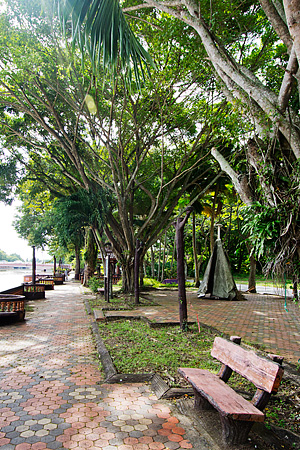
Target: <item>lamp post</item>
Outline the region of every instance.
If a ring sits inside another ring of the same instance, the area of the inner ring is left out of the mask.
[[[35,285],[36,277],[36,265],[35,250],[35,246],[32,246],[33,251],[32,264],[32,284]]]

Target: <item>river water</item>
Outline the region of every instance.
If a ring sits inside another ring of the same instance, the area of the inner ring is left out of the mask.
[[[14,269],[10,270],[0,270],[0,292],[19,286],[24,282],[24,275],[31,275],[31,271],[30,270],[18,269]]]

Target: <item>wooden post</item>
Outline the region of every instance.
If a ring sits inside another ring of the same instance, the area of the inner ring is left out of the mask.
[[[142,252],[143,248],[143,244],[138,238],[136,241],[135,257],[134,262],[134,286],[135,300],[135,304],[139,304],[140,303],[139,298],[139,278],[140,260],[140,256]]]
[[[108,254],[105,258],[105,267],[104,286],[104,291],[105,299],[108,303],[110,299],[110,257]]]
[[[32,266],[32,284],[34,285],[36,281],[36,265],[35,250],[35,246],[32,246],[33,251]]]
[[[200,283],[199,278],[199,268],[197,251],[196,244],[196,219],[195,212],[193,212],[193,219],[192,226],[193,224],[192,239],[193,252],[194,266],[194,278],[195,286],[198,287],[199,287]]]
[[[56,258],[54,255],[54,267],[53,272],[54,270],[54,276],[56,273]]]
[[[222,226],[223,225],[219,224],[214,225],[218,228],[217,235],[217,240],[221,240],[221,230]]]
[[[176,236],[177,260],[177,267],[178,289],[179,315],[180,322],[180,326],[181,330],[186,331],[187,329],[187,306],[186,293],[185,282],[184,259],[184,227],[192,211],[192,208],[188,208],[185,218],[178,218],[175,224]]]

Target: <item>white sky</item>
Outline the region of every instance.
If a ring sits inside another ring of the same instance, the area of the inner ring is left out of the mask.
[[[19,237],[19,236],[12,225],[12,223],[15,219],[16,209],[15,203],[11,206],[6,205],[0,202],[0,217],[3,217],[0,221],[0,250],[2,250],[8,254],[12,254],[15,253],[21,256],[25,260],[31,260],[33,252],[32,247],[28,245],[27,241]],[[36,248],[36,258],[47,261],[50,258],[48,254]]]

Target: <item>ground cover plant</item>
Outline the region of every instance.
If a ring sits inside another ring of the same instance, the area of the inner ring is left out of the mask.
[[[199,332],[198,323],[190,326],[188,332],[182,332],[178,326],[151,327],[144,321],[123,319],[99,324],[100,335],[111,356],[116,368],[119,373],[157,373],[172,387],[187,387],[185,381],[177,375],[177,367],[199,367],[217,373],[220,367],[220,363],[211,357],[210,352],[216,334],[210,329],[202,327]],[[284,377],[277,395],[273,395],[265,411],[266,417],[265,423],[268,428],[274,425],[296,433],[300,435],[300,386]],[[237,374],[233,374],[229,382],[231,386],[246,398],[251,399],[254,393],[253,385]],[[95,307],[96,300],[90,305]]]
[[[190,327],[190,331],[186,333],[182,333],[179,327],[171,326],[159,328],[150,328],[147,323],[139,320],[122,320],[99,324],[100,333],[118,371],[122,373],[129,373],[154,372],[159,374],[163,378],[172,386],[179,386],[183,385],[182,379],[177,374],[177,368],[181,365],[185,366],[187,364],[200,368],[201,360],[205,368],[215,371],[218,371],[218,365],[213,359],[209,357],[212,344],[215,336],[211,333],[203,331],[199,334],[194,325]]]

